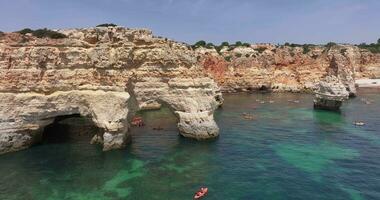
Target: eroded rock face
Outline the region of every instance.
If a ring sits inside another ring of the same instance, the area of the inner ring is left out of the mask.
[[[314,107],[318,109],[335,110],[339,110],[342,103],[345,100],[356,95],[355,80],[354,78],[355,74],[355,70],[353,61],[352,56],[347,55],[351,52],[347,52],[347,48],[343,50],[340,50],[339,54],[335,52],[329,52],[330,59],[330,63],[327,69],[327,74],[319,83],[315,92]]]
[[[351,97],[356,96],[355,77],[355,72],[354,61],[356,60],[354,56],[355,56],[353,51],[349,52],[350,48],[348,51],[347,49],[343,50],[341,48],[340,53],[335,52],[329,52],[330,60],[330,64],[327,69],[327,76],[334,76],[338,78],[342,83],[345,87]]]
[[[141,77],[141,81],[137,82],[134,85],[133,93],[137,101],[139,109],[153,109],[158,108],[163,104],[168,105],[179,119],[178,128],[183,136],[198,139],[204,139],[213,138],[218,136],[218,128],[213,117],[213,112],[223,101],[221,94],[217,92],[218,88],[214,81],[209,78],[199,78],[194,80],[193,78],[179,78],[179,77],[164,81],[160,78],[143,78],[148,76],[148,74],[140,73],[142,74],[136,74],[137,77]]]
[[[128,129],[127,125],[127,116],[128,112],[127,103],[129,99],[129,94],[120,92],[104,91],[75,90],[71,91],[58,91],[48,95],[36,93],[2,93],[0,102],[1,104],[0,115],[2,120],[0,124],[0,133],[2,140],[0,140],[0,152],[5,152],[12,151],[28,147],[39,140],[44,127],[52,123],[57,116],[67,116],[77,114],[90,117],[98,127],[104,129],[105,133],[112,134],[116,136],[121,134],[125,137]],[[104,144],[105,148],[111,146],[115,148],[123,147],[126,138],[118,138],[119,142],[111,141]]]
[[[217,51],[197,49],[200,64],[204,66],[205,71],[215,78],[218,84],[224,92],[235,92],[265,89],[277,92],[310,92],[314,91],[319,83],[327,74],[333,59],[336,61],[336,69],[343,82],[350,91],[351,95],[355,94],[355,89],[351,78],[375,78],[380,77],[380,54],[375,54],[352,45],[338,45],[330,47],[317,46],[313,46],[306,48],[301,47],[277,46],[267,44],[261,45],[251,45],[251,47],[223,48],[218,55]]]
[[[39,39],[29,35],[23,36],[16,33],[10,33],[0,38],[0,153],[14,151],[26,148],[38,141],[45,126],[53,122],[55,117],[76,114],[90,117],[98,127],[104,129],[104,135],[94,137],[92,143],[102,143],[104,151],[124,147],[130,137],[128,131],[128,121],[136,110],[157,108],[164,104],[168,105],[178,117],[179,121],[178,125],[181,135],[202,140],[218,136],[218,128],[213,117],[213,112],[223,101],[218,87],[214,81],[203,73],[201,68],[196,62],[196,55],[186,45],[165,39],[152,36],[151,32],[147,30],[126,29],[121,27],[98,28],[59,30],[69,38],[56,40],[48,39]]]
[[[331,110],[335,111],[339,110],[341,106],[343,101],[347,100],[349,96],[349,92],[347,90],[345,86],[339,78],[335,76],[327,76],[318,84],[318,88],[315,92],[314,104],[314,108],[318,109]]]

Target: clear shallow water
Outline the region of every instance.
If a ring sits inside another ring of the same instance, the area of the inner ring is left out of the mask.
[[[256,199],[328,199],[341,200],[380,199],[380,90],[359,90],[359,97],[345,103],[340,114],[331,112],[312,110],[312,96],[299,94],[279,94],[225,95],[225,103],[222,109],[218,110],[215,116],[221,130],[221,134],[218,140],[211,142],[197,142],[179,137],[175,126],[176,120],[169,110],[151,111],[143,114],[148,126],[133,129],[133,141],[127,149],[103,153],[99,147],[88,144],[89,138],[85,135],[53,139],[65,132],[95,132],[89,127],[84,128],[61,126],[51,132],[47,142],[27,150],[0,156],[0,199],[49,199],[53,200],[72,199],[110,200],[115,199],[192,199],[193,193],[201,186],[207,186],[210,192],[205,199]],[[244,112],[254,114],[255,120],[244,120],[241,116]],[[366,121],[367,125],[363,127],[356,127],[351,123],[356,120]],[[362,102],[362,97],[374,101],[369,106]],[[152,127],[163,127],[163,131],[153,131]],[[261,104],[262,99],[266,104]]]

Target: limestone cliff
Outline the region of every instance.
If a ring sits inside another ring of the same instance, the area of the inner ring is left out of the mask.
[[[307,48],[286,46],[278,46],[266,44],[260,45],[252,45],[249,47],[223,48],[219,53],[214,49],[196,48],[199,61],[206,71],[211,74],[221,87],[222,91],[229,92],[244,91],[266,89],[274,91],[281,91],[302,92],[314,90],[322,78],[326,76],[331,64],[334,60],[338,60],[339,70],[338,74],[353,71],[352,77],[357,78],[380,78],[380,54],[374,54],[368,51],[352,45],[318,46],[308,46]],[[354,68],[346,70],[341,66],[347,66]],[[352,90],[355,88],[351,85],[347,86]],[[341,62],[349,62],[345,64]]]
[[[45,126],[53,122],[56,117],[77,114],[91,118],[98,127],[104,129],[102,141],[104,151],[125,146],[129,137],[128,128],[128,121],[136,110],[156,108],[164,104],[169,106],[178,117],[178,125],[180,133],[184,136],[199,139],[212,138],[218,136],[218,128],[213,117],[213,112],[223,101],[218,87],[214,81],[203,73],[201,67],[197,65],[195,53],[183,44],[162,38],[154,37],[149,30],[128,29],[119,27],[58,30],[68,38],[60,39],[37,38],[30,35],[21,35],[17,33],[8,33],[0,37],[0,153],[14,151],[26,148],[38,141]]]

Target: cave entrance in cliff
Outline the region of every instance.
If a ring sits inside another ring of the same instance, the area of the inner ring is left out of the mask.
[[[41,142],[42,144],[55,143],[67,143],[71,142],[90,143],[91,139],[96,135],[102,135],[104,131],[100,128],[95,125],[90,118],[84,117],[78,114],[74,114],[72,115],[58,116],[54,118],[54,122],[45,127],[42,135]]]

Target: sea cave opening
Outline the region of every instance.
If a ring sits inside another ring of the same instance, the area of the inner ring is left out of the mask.
[[[84,117],[78,114],[59,116],[55,117],[54,122],[45,127],[42,133],[41,144],[56,143],[67,143],[71,142],[90,143],[91,139],[96,135],[102,135],[104,131],[100,128],[96,126],[90,118]]]

